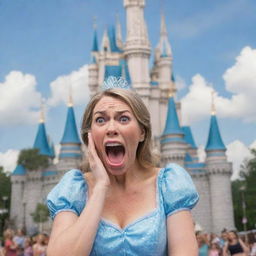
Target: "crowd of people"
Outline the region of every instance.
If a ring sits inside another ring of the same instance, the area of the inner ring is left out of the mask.
[[[19,229],[15,232],[14,230],[10,229],[6,229],[3,234],[3,243],[2,247],[0,244],[0,256],[46,256],[46,251],[49,238],[47,234],[45,233],[40,233],[34,236],[30,236],[26,235],[24,231],[20,229]]]
[[[224,229],[219,236],[215,234],[211,233],[211,234],[200,231],[196,232],[196,236],[198,244],[199,252],[199,256],[256,256],[256,233],[251,232],[245,235],[238,234],[236,231],[228,231]],[[5,229],[3,236],[2,247],[0,244],[0,256],[46,256],[46,252],[49,236],[45,233],[40,233],[32,237],[27,235],[20,229],[15,232],[11,229]]]
[[[200,231],[196,232],[196,236],[199,250],[199,256],[256,256],[256,233],[251,232],[246,234],[239,234],[233,230],[227,231],[225,228],[218,237],[216,234],[211,233],[211,234],[204,233]]]

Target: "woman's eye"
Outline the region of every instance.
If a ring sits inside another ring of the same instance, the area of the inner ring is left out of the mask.
[[[101,124],[104,123],[105,119],[103,117],[100,117],[96,118],[95,122],[96,120],[96,124],[97,123]]]
[[[125,116],[121,116],[120,118],[120,122],[123,123],[125,123],[129,121],[131,119],[129,117]]]

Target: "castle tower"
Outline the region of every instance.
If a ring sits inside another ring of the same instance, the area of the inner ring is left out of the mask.
[[[182,129],[184,133],[184,138],[188,145],[188,152],[187,152],[191,158],[191,162],[198,162],[197,147],[194,140],[190,126],[183,126]]]
[[[14,225],[18,228],[24,228],[26,224],[25,222],[25,218],[26,202],[24,199],[24,193],[26,177],[26,169],[21,165],[17,165],[14,171],[12,172],[11,177],[12,188],[11,191],[12,191],[11,196],[10,218],[14,223]]]
[[[41,114],[40,118],[37,132],[33,147],[38,149],[40,154],[43,155],[50,156],[48,157],[52,158],[54,157],[54,153],[49,145],[49,144],[45,127],[45,122],[44,118],[43,105],[41,107]]]
[[[176,91],[176,88],[173,87],[174,83],[173,84],[171,80],[172,74],[172,60],[173,60],[171,48],[168,38],[167,30],[164,15],[163,16],[162,14],[161,19],[160,39],[155,51],[155,64],[157,68],[158,76],[158,80],[160,88],[165,91],[164,93],[166,97],[170,91],[174,96]]]
[[[187,145],[184,139],[184,134],[181,127],[180,126],[173,96],[170,96],[169,100],[168,105],[167,117],[164,131],[161,137],[160,143],[161,149],[161,163],[164,165],[168,163],[169,162],[173,162],[178,164],[182,166],[184,166],[185,155],[186,153]]]
[[[124,0],[124,7],[126,8],[127,32],[125,47],[125,55],[127,59],[129,70],[131,77],[132,84],[135,89],[145,102],[148,107],[149,87],[150,80],[149,71],[150,45],[146,25],[144,19],[144,12],[145,0]]]
[[[71,90],[70,89],[69,95],[69,99],[67,115],[64,131],[63,136],[60,143],[61,147],[59,157],[58,170],[64,171],[75,168],[78,168],[82,158],[81,143],[77,130],[74,111],[73,108],[73,102],[71,94]]]
[[[98,79],[99,81],[98,73],[98,69],[97,60],[99,57],[99,52],[97,34],[96,25],[94,25],[94,32],[92,49],[91,54],[92,60],[91,64],[88,65],[88,84],[90,91],[90,97],[92,97],[98,90]]]
[[[210,200],[211,204],[212,220],[212,232],[217,233],[221,232],[224,227],[230,229],[234,229],[234,222],[233,209],[231,187],[231,181],[230,181],[232,170],[232,163],[227,162],[227,158],[225,153],[226,149],[221,137],[218,125],[215,109],[214,102],[212,104],[212,111],[210,123],[210,126],[207,144],[205,149],[206,151],[206,166],[209,176]]]
[[[116,42],[119,49],[123,49],[122,33],[121,25],[119,19],[119,15],[116,15]]]

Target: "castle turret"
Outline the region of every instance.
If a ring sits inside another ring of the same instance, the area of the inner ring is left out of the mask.
[[[54,156],[52,153],[51,146],[50,148],[49,144],[45,127],[45,122],[44,118],[43,107],[41,109],[41,116],[40,118],[37,132],[33,147],[38,149],[40,154],[43,155],[49,156],[51,158],[55,157]]]
[[[94,32],[92,49],[91,54],[92,60],[90,64],[88,66],[88,84],[90,91],[90,96],[93,96],[98,90],[98,78],[99,80],[98,74],[99,76],[98,71],[97,58],[99,58],[99,54],[98,43],[97,34],[96,25],[94,25]]]
[[[160,39],[155,51],[155,65],[157,66],[158,76],[159,85],[161,89],[169,91],[174,95],[175,91],[176,93],[176,88],[173,88],[174,82],[173,84],[171,80],[172,72],[172,59],[173,61],[171,47],[168,38],[167,30],[164,15],[162,15],[161,20],[161,24]]]
[[[77,168],[78,167],[80,163],[82,158],[81,143],[77,130],[74,111],[73,108],[73,101],[72,103],[71,91],[69,101],[67,115],[64,131],[64,133],[60,143],[61,147],[59,157],[58,170],[62,170],[65,171],[73,168]]]
[[[11,177],[12,187],[11,192],[12,190],[11,197],[10,218],[14,223],[17,228],[24,228],[26,223],[25,222],[25,211],[26,203],[24,200],[24,189],[26,178],[26,172],[27,172],[23,165],[17,165],[14,171],[12,172]]]
[[[191,161],[194,162],[198,162],[197,147],[194,140],[190,126],[183,126],[182,129],[184,133],[184,139],[188,145],[188,156],[186,157],[191,157]]]
[[[226,153],[226,148],[222,140],[218,125],[215,109],[214,102],[212,104],[212,112],[211,116],[209,133],[206,148],[206,168],[209,174],[210,199],[211,204],[212,220],[212,232],[219,233],[224,227],[230,229],[234,229],[234,224],[233,209],[231,187],[231,182],[230,180],[232,172],[232,164],[227,161]]]
[[[184,139],[184,133],[181,127],[180,126],[173,96],[170,96],[169,100],[168,105],[167,117],[164,131],[161,137],[160,143],[161,145],[161,160],[162,164],[165,164],[169,162],[173,162],[181,165],[184,166],[184,162],[186,151],[187,145]]]
[[[127,32],[125,48],[125,52],[131,77],[132,84],[138,93],[142,96],[144,100],[148,100],[147,99],[149,92],[143,88],[149,88],[150,79],[149,72],[150,45],[146,25],[144,19],[144,12],[145,0],[124,0],[124,5],[126,9],[127,21]]]
[[[119,17],[117,14],[116,19],[116,42],[119,49],[123,49],[122,33],[121,26],[119,19]]]

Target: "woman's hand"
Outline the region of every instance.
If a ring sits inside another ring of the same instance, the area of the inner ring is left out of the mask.
[[[88,158],[91,170],[93,175],[95,179],[95,186],[99,185],[108,187],[110,184],[110,180],[106,170],[104,166],[97,153],[94,142],[90,131],[88,134]]]

